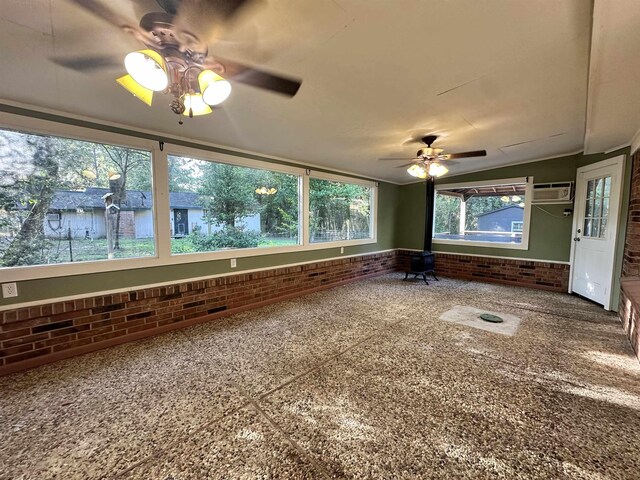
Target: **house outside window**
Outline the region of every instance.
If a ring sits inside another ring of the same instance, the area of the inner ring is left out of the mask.
[[[4,129],[0,129],[0,169],[2,173],[0,185],[0,267],[31,266],[83,262],[109,259],[151,257],[155,255],[154,221],[151,197],[152,184],[151,152],[127,147],[47,135],[39,135]]]
[[[223,163],[176,155],[168,155],[171,244],[172,254],[211,252],[223,250],[296,246],[301,244],[300,179],[298,175],[263,169]]]
[[[436,185],[435,204],[434,243],[474,245],[490,247],[528,249],[529,220],[531,204],[533,179],[529,177],[485,182]]]

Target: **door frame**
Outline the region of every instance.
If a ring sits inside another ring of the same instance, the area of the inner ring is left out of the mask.
[[[580,228],[577,203],[578,199],[577,195],[579,178],[580,174],[606,167],[612,166],[616,167],[616,171],[619,176],[618,207],[616,214],[616,220],[613,224],[613,231],[614,255],[611,274],[611,281],[608,290],[608,300],[604,306],[604,310],[611,310],[612,306],[611,304],[613,297],[613,287],[615,283],[615,279],[614,275],[619,253],[617,249],[620,218],[623,208],[622,202],[625,185],[624,180],[626,155],[622,154],[605,160],[584,166],[577,169],[576,174],[574,197],[574,204],[571,237],[570,266],[568,288],[568,293],[572,293],[575,256],[575,246],[576,242],[573,240],[577,234],[577,229]]]

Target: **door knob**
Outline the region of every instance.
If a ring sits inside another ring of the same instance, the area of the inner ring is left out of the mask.
[[[574,239],[572,240],[576,241],[580,241],[580,238],[578,237],[574,237]]]

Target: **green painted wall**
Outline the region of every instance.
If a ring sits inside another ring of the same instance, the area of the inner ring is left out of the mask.
[[[19,297],[0,300],[0,306],[110,290],[159,283],[232,272],[237,273],[247,270],[318,260],[341,256],[339,247],[301,252],[259,255],[237,259],[237,268],[231,270],[229,259],[220,260],[99,273],[67,276],[56,278],[44,278],[18,282]],[[395,248],[396,223],[395,218],[400,186],[380,182],[378,192],[378,235],[376,243],[364,245],[344,247],[344,256]],[[0,105],[0,110],[25,115],[113,132],[114,128],[64,118]],[[193,143],[162,138],[164,141],[240,156],[237,152],[210,147],[200,147]],[[282,164],[286,162],[255,155],[246,157],[263,161]],[[129,132],[120,128],[114,133],[127,134],[139,137],[145,136],[137,132]],[[162,139],[148,136],[144,138]]]

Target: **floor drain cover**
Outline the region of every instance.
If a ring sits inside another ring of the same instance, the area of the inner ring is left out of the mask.
[[[499,316],[487,313],[484,313],[479,316],[480,320],[481,319],[488,322],[495,323],[502,323],[503,319]]]

